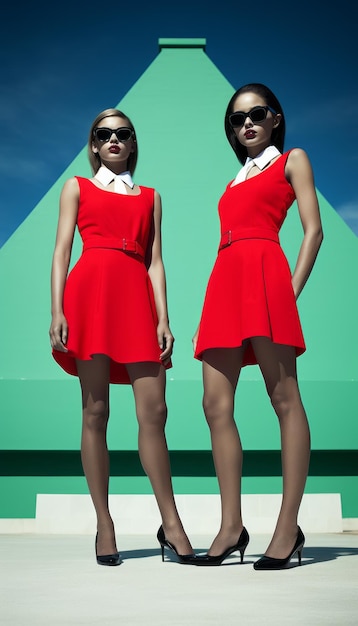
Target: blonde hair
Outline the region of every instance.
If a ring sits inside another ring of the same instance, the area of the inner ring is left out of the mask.
[[[94,130],[102,120],[108,117],[120,117],[124,119],[129,127],[133,130],[133,141],[134,151],[130,153],[127,162],[127,168],[133,176],[136,167],[138,156],[138,146],[134,127],[129,117],[121,111],[117,109],[110,108],[99,113],[93,122],[90,129],[88,141],[88,156],[93,174],[96,174],[101,165],[101,161],[98,153],[93,153],[92,147],[94,140]]]

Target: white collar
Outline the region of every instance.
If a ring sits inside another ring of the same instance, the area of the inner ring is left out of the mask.
[[[130,172],[128,171],[123,172],[117,175],[108,168],[102,165],[99,169],[94,177],[97,180],[104,186],[108,186],[114,179],[114,192],[122,194],[127,194],[125,183],[133,189],[134,185]]]
[[[263,150],[260,154],[253,158],[247,157],[245,163],[239,172],[231,185],[232,186],[244,181],[246,179],[248,171],[255,165],[262,171],[274,157],[281,155],[281,153],[275,146],[271,145]]]

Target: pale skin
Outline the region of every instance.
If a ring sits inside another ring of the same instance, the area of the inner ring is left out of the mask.
[[[301,399],[297,378],[295,349],[290,346],[274,344],[268,337],[250,337],[238,348],[205,350],[203,357],[203,382],[204,388],[203,407],[210,430],[214,463],[220,488],[222,517],[221,526],[208,551],[209,555],[219,555],[229,547],[236,544],[243,528],[241,509],[242,447],[234,416],[234,399],[243,361],[244,350],[250,340],[266,386],[267,392],[279,421],[281,436],[283,491],[282,503],[274,533],[265,554],[273,558],[286,558],[292,549],[297,536],[297,519],[308,472],[310,453],[310,431],[305,411]],[[303,231],[303,237],[292,276],[293,291],[297,299],[305,285],[314,265],[323,237],[319,208],[310,161],[303,150],[298,148],[291,151],[286,164],[285,173],[296,194],[298,209]],[[280,123],[281,115],[269,112],[264,122],[254,123],[247,117],[243,127],[235,129],[239,142],[246,146],[249,157],[255,157],[270,144],[272,131]],[[249,112],[254,106],[267,104],[262,97],[252,92],[239,94],[231,110]],[[248,172],[248,177],[259,175],[261,171],[255,166]],[[198,330],[192,339],[195,352]],[[255,132],[244,135],[250,128]],[[277,159],[273,159],[268,167]]]
[[[138,437],[139,452],[142,465],[150,480],[158,505],[166,538],[175,545],[179,554],[192,554],[192,548],[184,530],[176,506],[173,493],[168,452],[164,430],[167,414],[165,395],[166,378],[164,365],[171,359],[174,339],[169,326],[166,290],[166,279],[162,256],[161,228],[162,210],[160,195],[155,191],[154,208],[154,230],[149,250],[146,255],[146,262],[153,289],[158,318],[157,333],[161,363],[135,363],[126,365],[133,390],[139,428]],[[89,361],[77,361],[77,370],[81,385],[83,414],[81,448],[82,463],[97,516],[98,539],[97,555],[113,554],[117,551],[114,527],[108,506],[109,461],[106,437],[109,414],[109,358],[105,355],[96,355]],[[59,218],[51,274],[52,320],[49,333],[52,349],[67,351],[68,326],[63,311],[63,294],[69,266],[76,224],[79,200],[79,187],[76,179],[72,178],[65,182],[61,195]],[[94,140],[91,150],[100,156],[101,163],[117,174],[127,170],[127,159],[134,146],[133,139],[121,143],[113,132],[109,142],[101,143]],[[115,129],[128,126],[127,119],[117,116],[109,116],[97,125]],[[140,189],[136,184],[133,189],[127,187],[127,194],[140,195]],[[112,152],[108,149],[112,145],[117,145],[119,150]],[[114,192],[114,182],[104,190]],[[101,183],[92,178],[93,183],[102,188]]]

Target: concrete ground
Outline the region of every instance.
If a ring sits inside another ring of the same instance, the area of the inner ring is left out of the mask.
[[[166,561],[162,563],[156,536],[142,535],[116,536],[124,563],[114,568],[97,566],[94,555],[94,538],[87,535],[0,534],[0,624],[6,626],[92,626],[117,624],[127,626],[140,624],[144,626],[257,625],[358,626],[358,534],[351,532],[334,534],[308,534],[302,556],[302,566],[298,567],[294,558],[291,569],[274,572],[256,572],[251,565],[264,552],[270,536],[257,534],[252,536],[242,566],[237,555],[232,555],[219,567],[196,567],[178,564],[166,549]],[[213,537],[198,535],[190,538],[197,552],[206,551]]]

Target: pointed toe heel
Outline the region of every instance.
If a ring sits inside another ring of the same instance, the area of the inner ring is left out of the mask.
[[[246,528],[244,527],[241,533],[237,543],[229,548],[221,554],[216,556],[205,555],[201,556],[197,556],[195,560],[195,565],[202,566],[217,566],[221,565],[224,560],[230,555],[235,552],[240,552],[240,563],[243,563],[244,554],[250,539],[249,534]]]
[[[253,566],[255,570],[279,570],[288,568],[291,560],[297,553],[299,567],[301,564],[301,560],[303,547],[305,542],[305,537],[300,527],[298,527],[298,531],[296,541],[292,550],[286,558],[280,559],[270,557],[263,555],[259,560],[255,562]]]
[[[97,547],[98,533],[96,534],[95,543],[95,551],[97,564],[107,566],[117,566],[121,564],[122,562],[120,554],[117,552],[113,554],[103,555],[98,555],[97,552]]]
[[[161,525],[157,533],[157,539],[161,547],[162,562],[164,562],[164,549],[165,547],[175,554],[179,562],[183,564],[194,564],[196,560],[195,554],[181,555],[178,552],[175,546],[166,539],[163,527]]]

